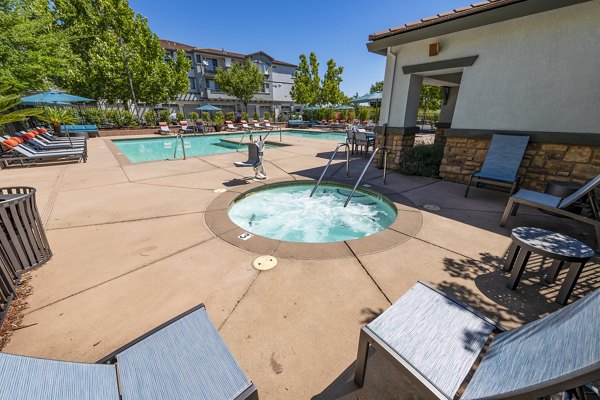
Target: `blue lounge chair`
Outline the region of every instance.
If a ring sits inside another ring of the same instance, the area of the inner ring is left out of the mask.
[[[475,173],[470,176],[465,193],[467,198],[471,184],[485,183],[503,187],[509,187],[511,195],[515,190],[519,180],[517,176],[520,165],[529,141],[529,136],[519,136],[494,134],[493,136],[484,161],[480,171]]]
[[[545,317],[513,330],[506,331],[439,291],[420,282],[387,310],[361,330],[355,379],[359,386],[363,386],[369,346],[373,346],[391,359],[402,372],[415,377],[419,383],[406,388],[408,392],[428,392],[430,397],[442,399],[531,399],[550,395],[595,381],[600,378],[600,348],[597,339],[600,328],[600,290]]]
[[[595,189],[600,186],[600,174],[599,174],[575,192],[566,198],[559,197],[548,194],[536,192],[524,189],[520,190],[514,195],[509,198],[499,226],[505,226],[510,215],[516,216],[520,204],[542,209],[547,210],[560,215],[575,219],[592,225],[595,229],[597,243],[597,247],[600,248],[600,211],[598,207],[598,200],[595,194]],[[593,218],[589,218],[585,216],[568,211],[568,207],[574,203],[587,197],[592,209]]]
[[[238,365],[207,316],[204,306],[200,305],[164,324],[94,364],[85,364],[33,358],[0,353],[0,373],[4,381],[0,388],[0,399],[25,399],[48,400],[112,399],[119,400],[149,399],[174,400],[194,399],[205,400],[244,399],[258,399],[257,390]]]

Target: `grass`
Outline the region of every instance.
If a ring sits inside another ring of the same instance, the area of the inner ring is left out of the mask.
[[[419,145],[412,148],[406,155],[406,161],[399,166],[398,172],[405,175],[412,175],[430,177],[439,177],[439,169],[444,151],[444,146],[441,144],[429,144],[427,145]]]

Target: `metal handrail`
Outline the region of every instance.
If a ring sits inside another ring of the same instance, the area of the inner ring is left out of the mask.
[[[183,137],[179,132],[176,137],[176,139],[174,153],[173,157],[175,160],[178,146],[178,143],[177,139],[180,139],[182,148],[183,155],[183,159],[186,160],[186,156],[185,145]]]
[[[309,197],[312,197],[321,182],[332,162],[340,148],[341,147],[346,147],[346,178],[350,177],[349,176],[349,144],[347,143],[342,143],[337,146],[332,155],[329,161],[323,171],[321,175],[316,184],[312,190]]]
[[[375,149],[368,162],[362,172],[346,201],[343,207],[346,207],[350,201],[354,194],[363,177],[375,156],[379,150],[383,150],[384,153],[383,166],[384,171],[383,176],[383,184],[386,185],[387,169],[387,155],[389,151],[386,147],[380,147]]]
[[[240,145],[242,144],[245,137],[246,131],[245,132],[244,130],[243,135],[236,149],[236,152],[239,152]]]

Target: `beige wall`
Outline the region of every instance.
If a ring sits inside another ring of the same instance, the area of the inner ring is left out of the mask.
[[[453,119],[452,128],[564,132],[600,132],[600,1],[593,1],[551,11],[395,47],[388,50],[382,113],[382,120],[392,126],[409,126],[411,121],[411,113],[405,110],[412,108],[408,101],[411,77],[403,73],[402,66],[411,65],[478,55],[474,66],[465,67]],[[434,57],[428,57],[428,43],[441,42],[441,53]],[[398,53],[394,70],[394,53]]]

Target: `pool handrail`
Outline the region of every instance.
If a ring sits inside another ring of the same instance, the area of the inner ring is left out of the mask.
[[[383,150],[384,154],[383,155],[383,184],[386,185],[387,171],[387,155],[389,151],[386,147],[380,147],[375,149],[372,154],[369,160],[365,166],[361,174],[346,201],[344,205],[344,209],[348,205],[356,190],[367,170],[369,166],[372,162],[375,156],[379,150]]]
[[[322,180],[331,164],[337,153],[341,147],[346,147],[346,173],[345,177],[348,178],[349,176],[349,143],[340,143],[336,148],[333,153],[316,184],[313,188],[311,192],[309,197],[312,197]]]

